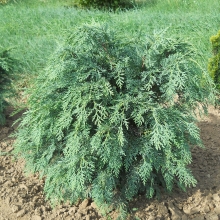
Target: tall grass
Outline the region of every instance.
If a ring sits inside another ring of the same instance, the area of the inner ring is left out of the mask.
[[[220,27],[220,4],[219,0],[151,0],[139,1],[142,6],[128,11],[119,11],[115,13],[105,11],[91,10],[83,10],[71,7],[73,0],[68,0],[11,0],[8,4],[0,5],[0,45],[7,47],[16,47],[13,55],[22,61],[23,67],[23,73],[31,74],[35,74],[45,67],[48,58],[60,42],[66,37],[66,33],[70,31],[75,26],[84,23],[93,21],[108,22],[114,28],[121,29],[122,33],[131,39],[134,35],[146,33],[152,34],[152,32],[167,29],[167,33],[181,37],[188,38],[203,55],[204,59],[203,65],[206,65],[205,61],[210,55],[210,48],[209,37],[217,32]]]

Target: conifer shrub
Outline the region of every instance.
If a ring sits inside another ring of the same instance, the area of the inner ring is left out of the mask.
[[[213,79],[215,84],[216,84],[217,89],[220,90],[220,30],[218,33],[210,38],[210,40],[212,44],[213,57],[211,58],[210,58],[209,62],[208,67],[210,74]]]
[[[5,121],[5,117],[4,113],[5,107],[6,107],[8,103],[7,104],[6,98],[7,98],[12,94],[13,90],[11,85],[12,81],[12,73],[14,68],[15,62],[15,60],[11,57],[10,52],[10,50],[0,48],[0,125],[3,125]]]
[[[171,191],[173,187],[177,185],[182,189],[196,185],[196,181],[187,166],[192,160],[190,148],[195,145],[202,146],[198,128],[195,123],[193,112],[200,104],[205,108],[208,101],[212,96],[212,82],[207,74],[202,71],[194,59],[197,53],[190,44],[182,40],[159,35],[133,40],[122,37],[122,33],[110,30],[106,25],[93,24],[78,27],[63,45],[59,47],[45,70],[39,76],[31,92],[29,100],[29,109],[24,115],[16,135],[15,153],[25,158],[27,170],[34,172],[40,171],[41,176],[45,176],[45,190],[47,197],[54,203],[68,200],[74,203],[81,199],[92,198],[101,210],[107,211],[111,208],[124,208],[127,202],[140,193],[144,193],[148,197],[152,197],[161,189]]]

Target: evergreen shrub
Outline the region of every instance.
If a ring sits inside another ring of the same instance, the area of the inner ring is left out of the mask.
[[[31,92],[29,100],[29,109],[23,117],[18,129],[15,152],[26,159],[27,170],[34,172],[39,171],[45,178],[45,190],[47,197],[54,203],[68,200],[74,203],[87,197],[92,198],[101,210],[107,211],[109,207],[114,208],[123,208],[126,203],[139,193],[145,193],[147,197],[151,197],[162,188],[171,191],[175,184],[185,190],[187,186],[196,186],[196,181],[187,166],[192,160],[190,148],[195,145],[202,146],[198,128],[195,123],[193,112],[200,104],[204,106],[212,95],[212,79],[200,69],[195,60],[196,52],[190,44],[182,40],[158,35],[133,40],[122,37],[122,33],[110,30],[106,25],[92,24],[78,27],[62,46],[57,50],[46,69],[39,76]]]
[[[5,119],[4,110],[7,105],[6,97],[7,98],[11,95],[13,90],[11,85],[12,81],[12,73],[14,69],[15,61],[11,56],[10,54],[10,50],[0,48],[0,125],[3,125],[5,121]]]
[[[209,60],[208,68],[211,76],[213,78],[214,82],[215,83],[218,90],[220,89],[220,30],[218,33],[210,38],[210,40],[212,44],[213,57]]]

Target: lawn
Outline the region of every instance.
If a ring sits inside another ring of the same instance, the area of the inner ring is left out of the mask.
[[[0,46],[8,48],[13,46],[13,55],[22,62],[22,73],[29,74],[36,74],[44,68],[48,59],[58,45],[61,44],[74,27],[83,23],[100,22],[107,22],[111,27],[121,31],[122,35],[131,38],[139,34],[142,36],[166,30],[167,35],[179,36],[181,38],[189,39],[194,45],[203,55],[204,59],[201,64],[207,67],[207,60],[211,55],[211,48],[209,40],[210,36],[216,34],[220,27],[220,7],[219,0],[213,0],[209,1],[203,0],[198,1],[186,0],[146,0],[143,5],[134,9],[114,12],[78,9],[73,7],[71,0],[46,0],[42,1],[38,0],[19,0],[12,1],[7,4],[0,4],[0,16],[1,20],[0,27]]]

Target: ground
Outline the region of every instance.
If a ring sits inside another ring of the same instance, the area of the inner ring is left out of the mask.
[[[171,195],[162,194],[160,200],[156,199],[147,200],[142,195],[135,199],[130,205],[130,213],[129,220],[139,219],[148,220],[185,220],[189,219],[198,220],[216,220],[220,219],[220,112],[219,108],[209,107],[209,116],[204,118],[200,119],[198,125],[201,131],[201,136],[205,146],[204,150],[195,146],[192,150],[193,161],[190,166],[194,175],[198,182],[196,187],[189,189],[185,192],[175,189]],[[71,206],[67,204],[52,209],[48,202],[46,202],[43,192],[44,181],[39,179],[37,175],[28,176],[23,173],[24,160],[15,161],[10,153],[13,149],[14,138],[10,136],[16,128],[16,125],[12,125],[14,121],[19,115],[13,117],[7,116],[7,122],[5,126],[0,128],[0,220],[53,220],[59,220],[63,219],[68,220],[72,219],[77,220],[108,219],[102,217],[98,212],[94,203],[89,200],[85,200],[75,206]],[[117,213],[112,213],[111,217],[113,220]]]

